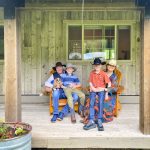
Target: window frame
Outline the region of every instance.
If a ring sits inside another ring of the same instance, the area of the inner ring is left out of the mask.
[[[133,55],[133,49],[135,46],[135,38],[134,40],[135,33],[135,29],[133,27],[135,22],[137,21],[131,20],[84,20],[83,24],[81,20],[65,20],[63,21],[64,31],[64,47],[66,51],[66,62],[82,63],[83,62],[91,62],[91,58],[90,60],[83,60],[85,59],[79,60],[69,60],[68,57],[68,27],[71,26],[82,26],[82,59],[83,57],[84,51],[83,46],[84,48],[84,26],[101,26],[99,25],[106,26],[114,26],[115,28],[115,46],[116,58],[118,57],[118,51],[116,51],[118,49],[117,44],[118,40],[117,42],[118,37],[117,30],[117,26],[123,25],[124,26],[130,26],[130,36],[131,40],[130,49],[130,59],[128,60],[120,60],[116,59],[117,61],[118,62],[124,62],[129,63],[133,61],[134,60]]]

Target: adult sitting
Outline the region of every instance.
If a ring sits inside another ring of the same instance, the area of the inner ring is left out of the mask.
[[[113,109],[114,109],[116,102],[116,93],[118,89],[117,87],[118,83],[117,79],[118,81],[116,74],[115,75],[114,71],[116,68],[116,60],[111,60],[107,63],[106,68],[106,73],[108,76],[111,82],[111,86],[108,90],[108,99],[112,101],[111,102]]]
[[[55,79],[60,79],[61,81],[61,74],[63,74],[64,73],[63,68],[65,65],[64,66],[61,62],[57,62],[54,68],[53,66],[53,68],[55,71],[45,83],[45,91],[48,92],[52,92],[53,89],[53,95],[52,93],[53,97],[52,95],[53,99],[52,97],[53,103],[53,116],[51,120],[51,122],[56,122],[57,118],[58,120],[62,120],[63,119],[63,115],[67,114],[68,112],[68,107],[67,105],[65,106],[64,107],[60,113],[59,112],[58,108],[59,106],[59,99],[62,98],[66,98],[66,97],[62,88],[60,87],[55,87],[54,89],[54,83]],[[77,101],[78,99],[78,98],[77,94],[74,93],[72,94],[73,100]]]

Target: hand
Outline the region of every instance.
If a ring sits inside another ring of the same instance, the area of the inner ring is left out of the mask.
[[[97,92],[100,92],[105,90],[105,88],[99,87],[97,88]]]
[[[91,86],[90,87],[90,92],[97,92],[97,89],[95,87]]]
[[[51,92],[52,90],[53,89],[49,87],[45,87],[45,91],[47,92]]]
[[[54,88],[58,88],[57,89],[62,87],[59,85],[58,85]]]
[[[107,92],[109,90],[106,88],[103,89]]]

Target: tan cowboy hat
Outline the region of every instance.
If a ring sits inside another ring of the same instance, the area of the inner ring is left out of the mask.
[[[70,63],[69,62],[66,66],[66,70],[68,68],[73,68],[74,69],[74,73],[77,69],[78,68],[74,65]]]
[[[116,68],[117,64],[116,60],[111,60],[106,64],[113,66],[115,66]]]

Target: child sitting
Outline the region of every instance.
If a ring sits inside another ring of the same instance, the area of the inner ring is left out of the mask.
[[[104,129],[103,124],[102,126],[103,110],[103,104],[105,97],[105,90],[106,84],[108,84],[108,88],[111,84],[109,78],[105,72],[101,70],[102,63],[100,59],[95,57],[94,62],[92,65],[94,65],[94,69],[90,74],[89,85],[90,83],[90,111],[89,120],[88,124],[84,125],[83,129],[86,130],[88,130],[96,127],[96,125],[94,121],[95,118],[94,117],[95,113],[94,106],[96,99],[96,95],[98,95],[98,106],[99,110],[98,115],[98,124],[97,122],[98,131],[103,131]]]
[[[72,73],[76,71],[76,67],[75,66],[71,64],[67,64],[66,67],[66,73],[61,75],[62,80],[63,84],[62,88],[63,88],[68,101],[68,104],[70,108],[71,116],[71,121],[72,123],[76,123],[76,121],[74,109],[73,99],[72,94],[75,93],[79,96],[80,100],[80,105],[81,103],[79,110],[82,111],[85,99],[85,94],[80,90],[76,88],[80,88],[81,86],[80,82],[77,76]]]

